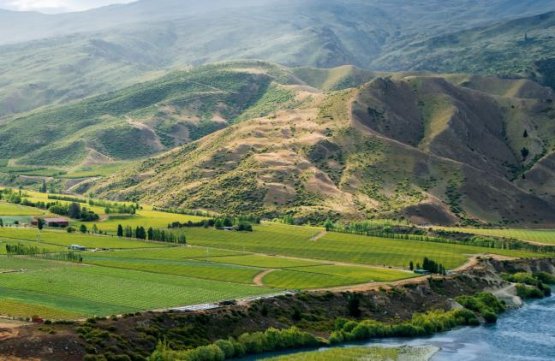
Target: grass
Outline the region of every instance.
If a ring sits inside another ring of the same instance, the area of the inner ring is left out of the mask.
[[[23,206],[5,202],[0,201],[0,217],[9,216],[37,216],[46,215],[47,212],[36,208]]]
[[[116,258],[105,257],[101,255],[96,255],[92,256],[87,256],[85,262],[96,265],[107,267],[141,271],[171,275],[185,276],[194,278],[246,284],[251,284],[254,277],[263,270],[256,268],[228,264],[214,263],[196,260],[174,260],[156,259],[134,258],[124,258],[120,257]]]
[[[0,255],[6,254],[6,245],[13,245],[22,244],[26,246],[34,247],[38,247],[39,249],[44,250],[51,252],[60,252],[66,250],[66,248],[62,246],[41,243],[34,241],[29,241],[17,239],[18,240],[10,239],[2,239],[0,236]]]
[[[40,317],[47,319],[76,319],[82,316],[82,314],[65,310],[65,309],[47,306],[35,303],[31,300],[22,301],[17,299],[12,299],[4,298],[0,300],[0,309],[2,315],[9,315],[15,317],[27,317],[35,315],[40,315]]]
[[[150,242],[146,242],[133,239],[128,239],[109,236],[92,235],[76,233],[77,234],[70,234],[64,231],[47,230],[39,231],[35,229],[0,228],[0,239],[7,239],[16,240],[39,241],[44,244],[63,246],[67,247],[73,244],[78,244],[85,247],[90,248],[124,249],[143,248],[154,248],[166,246],[165,244]]]
[[[259,295],[271,292],[266,288],[171,275],[91,266],[71,265],[49,262],[50,269],[46,272],[42,268],[19,273],[0,275],[0,289],[3,297],[24,304],[35,304],[52,309],[61,309],[67,312],[87,316],[114,314],[152,309],[210,302],[226,299]],[[27,260],[21,260],[26,265]]]
[[[249,234],[224,232],[210,229],[195,228],[185,230],[190,245],[230,249],[234,250],[284,256],[288,256],[327,261],[336,261],[372,265],[400,267],[408,267],[409,261],[420,262],[425,256],[444,264],[447,268],[452,269],[465,263],[469,255],[489,253],[518,257],[537,257],[538,255],[531,252],[491,249],[469,246],[405,240],[396,240],[347,234],[329,233],[315,242],[309,239],[320,231],[314,228],[289,226],[277,224],[264,224],[255,228],[255,232]]]
[[[441,229],[458,232],[470,233],[479,235],[500,237],[513,238],[525,241],[534,242],[544,244],[555,244],[555,230],[527,229],[493,229],[471,228],[441,228]]]
[[[351,285],[375,282],[380,282],[391,281],[414,277],[414,274],[395,270],[350,266],[338,266],[327,265],[323,266],[304,267],[299,269],[289,269],[274,271],[265,276],[263,280],[264,284],[270,287],[292,289],[309,289],[331,287],[345,285]]]
[[[425,356],[429,355],[431,350],[426,347],[396,348],[395,347],[350,347],[346,348],[337,348],[308,352],[302,352],[289,355],[264,358],[261,360],[270,361],[326,361],[330,360],[339,361],[389,361],[412,360],[416,361],[421,360],[428,360]]]
[[[313,266],[321,264],[320,262],[314,262],[314,261],[290,259],[282,257],[257,255],[241,255],[237,256],[213,257],[205,259],[211,262],[215,262],[233,264],[255,267],[261,267],[273,269],[291,268]]]
[[[149,207],[143,207],[146,209],[139,210],[136,215],[120,217],[110,217],[110,219],[106,221],[96,223],[98,227],[102,230],[115,233],[119,224],[126,226],[135,227],[140,226],[158,228],[167,228],[168,224],[178,221],[178,222],[185,223],[189,221],[198,221],[205,218],[202,217],[167,213],[165,212],[156,211]]]
[[[185,246],[79,233],[71,234],[64,231],[6,227],[0,229],[0,271],[18,271],[14,273],[0,274],[0,288],[2,312],[16,317],[27,317],[34,314],[49,318],[88,317],[96,315],[106,315],[218,301],[272,293],[282,289],[310,289],[343,286],[374,282],[386,282],[413,277],[412,273],[394,268],[407,267],[409,262],[421,262],[424,257],[428,257],[450,268],[462,265],[471,254],[495,253],[515,257],[538,257],[534,253],[438,243],[388,239],[347,234],[329,233],[315,241],[310,239],[321,232],[321,228],[292,226],[275,223],[264,223],[255,227],[254,232],[227,232],[205,228],[186,228],[173,231],[186,233],[189,245]],[[54,252],[66,250],[68,245],[77,244],[90,248],[110,249],[102,252],[83,252],[83,264],[72,264],[30,258],[1,256],[5,251],[5,244],[24,243]],[[136,216],[97,222],[98,228],[114,234],[118,225],[163,228],[175,221],[199,220],[203,218],[155,211],[146,205]],[[255,277],[271,269],[261,280],[262,286],[255,286]],[[0,203],[5,209],[14,211],[18,206]],[[31,193],[31,197],[44,200],[47,195]]]
[[[80,166],[73,169],[63,176],[61,178],[76,179],[80,178],[97,177],[106,177],[120,170],[124,167],[130,164],[130,162],[114,162],[114,163],[86,166]]]

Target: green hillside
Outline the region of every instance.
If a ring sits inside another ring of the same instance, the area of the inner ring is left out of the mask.
[[[527,175],[552,164],[543,159],[554,151],[552,140],[555,133],[552,123],[555,112],[552,104],[553,92],[533,82],[461,75],[439,76],[391,74],[373,80],[360,87],[327,93],[301,86],[293,86],[297,99],[305,99],[300,105],[279,110],[264,118],[246,121],[206,137],[199,141],[139,164],[131,170],[111,176],[92,189],[100,195],[118,199],[139,200],[165,207],[199,208],[237,214],[254,212],[271,217],[288,213],[298,218],[323,220],[327,217],[372,218],[408,218],[419,223],[536,223],[552,224],[555,220],[552,190],[527,183]],[[306,71],[314,84],[327,82]],[[543,175],[551,180],[552,176],[545,170]]]
[[[233,2],[217,0],[203,2],[166,0],[154,2],[145,0],[71,15],[48,15],[0,12],[0,118],[10,114],[28,111],[45,105],[62,104],[119,89],[143,81],[150,80],[168,71],[217,62],[244,59],[259,59],[290,66],[327,68],[348,65],[374,70],[402,71],[412,69],[439,69],[443,71],[477,71],[481,72],[518,71],[529,66],[536,55],[553,57],[545,20],[524,26],[509,22],[516,18],[536,15],[555,10],[555,4],[548,0],[523,1],[511,0],[494,0],[478,3],[472,0],[460,0],[455,3],[436,0],[418,2],[369,0],[319,1],[238,0]],[[514,49],[527,30],[532,41],[518,52]]]
[[[487,73],[492,74],[518,75],[535,78],[548,82],[553,73],[546,61],[555,58],[555,44],[553,40],[555,33],[555,11],[531,17],[526,17],[467,30],[442,34],[423,41],[407,45],[389,53],[374,61],[371,66],[391,70],[401,69],[408,70],[421,70],[441,72],[461,72],[479,74]]]

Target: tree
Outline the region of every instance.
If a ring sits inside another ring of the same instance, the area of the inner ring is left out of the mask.
[[[133,231],[131,227],[130,226],[126,226],[125,229],[125,237],[128,238],[133,238]]]
[[[524,130],[523,137],[526,138],[528,137],[528,134],[527,130]]]
[[[79,204],[75,202],[74,202],[70,204],[68,210],[68,216],[73,219],[80,219],[81,217],[81,208]]]
[[[410,261],[409,265],[409,269],[412,271],[414,271],[414,265],[413,261]]]
[[[154,233],[155,233],[153,228],[151,227],[150,226],[147,232],[147,236],[148,240],[154,240]]]
[[[40,187],[40,192],[45,193],[47,193],[47,187],[46,182],[43,178],[41,189]]]
[[[39,230],[42,230],[43,229],[46,222],[45,221],[43,218],[38,218],[37,221],[37,225]]]
[[[123,237],[123,226],[120,224],[118,224],[117,232],[117,236],[119,237]]]
[[[81,224],[79,229],[81,233],[87,233],[87,229],[88,230],[86,225],[85,224]]]
[[[529,155],[529,150],[525,147],[524,146],[521,150],[521,153],[523,160],[526,160]]]
[[[4,227],[3,219],[0,217],[0,227]]]
[[[66,229],[67,233],[73,233],[77,230],[75,228],[70,226],[71,227],[69,227]]]
[[[334,223],[328,218],[324,224],[325,229],[329,232],[330,231],[334,228]]]

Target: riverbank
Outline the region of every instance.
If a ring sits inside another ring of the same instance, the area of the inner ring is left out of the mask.
[[[85,359],[102,361],[121,356],[133,361],[142,361],[152,353],[159,340],[167,340],[171,349],[189,349],[210,344],[218,340],[266,330],[270,328],[283,329],[293,327],[315,336],[329,338],[334,329],[336,320],[342,318],[350,320],[372,320],[386,324],[402,323],[411,320],[414,314],[435,310],[447,312],[459,306],[453,299],[465,295],[472,295],[484,291],[495,291],[506,289],[510,284],[501,277],[499,273],[523,271],[555,273],[555,260],[527,260],[521,261],[480,259],[472,268],[444,277],[428,277],[421,279],[418,283],[359,292],[333,292],[325,291],[284,295],[269,299],[258,300],[244,304],[226,306],[220,309],[194,312],[149,312],[108,319],[93,319],[79,323],[24,326],[18,329],[18,336],[0,343],[0,354],[40,359],[46,361],[76,361]]]

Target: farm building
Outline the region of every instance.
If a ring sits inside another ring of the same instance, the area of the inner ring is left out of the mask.
[[[87,249],[86,247],[79,245],[71,245],[67,248],[70,250],[77,251],[86,251]]]
[[[57,217],[59,218],[44,218],[45,224],[47,227],[60,228],[64,228],[69,226],[69,220],[65,218],[61,217]],[[38,226],[38,218],[34,218],[36,219],[33,219],[31,224],[34,226]]]

